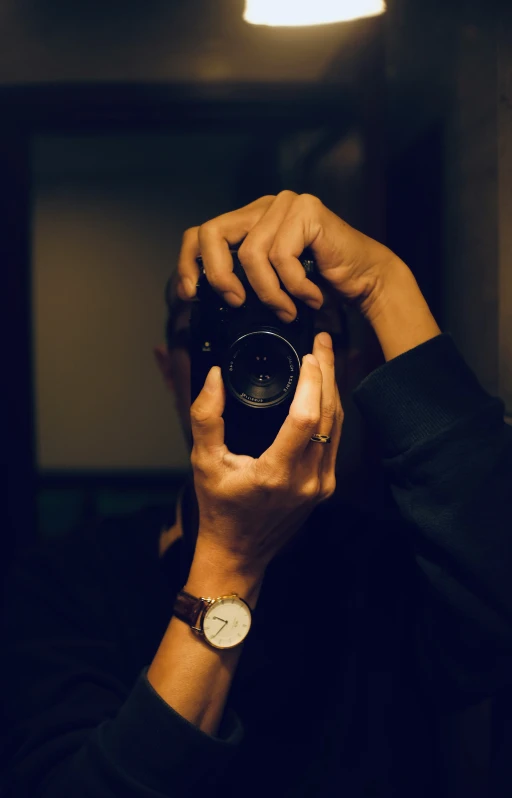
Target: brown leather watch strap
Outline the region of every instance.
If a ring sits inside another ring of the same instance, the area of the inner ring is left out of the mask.
[[[181,591],[177,594],[174,606],[174,615],[191,626],[197,628],[197,624],[199,617],[205,606],[205,603],[203,599],[193,596],[185,591]]]

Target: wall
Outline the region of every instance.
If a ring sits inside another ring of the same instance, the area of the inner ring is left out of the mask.
[[[467,15],[456,28],[454,45],[456,56],[452,100],[446,123],[446,234],[445,289],[443,293],[446,323],[486,388],[493,394],[499,393],[499,297],[497,113],[496,46],[494,20],[475,12]]]
[[[447,116],[446,193],[448,202],[446,225],[447,257],[447,277],[445,300],[447,318],[465,353],[488,390],[504,399],[508,416],[512,415],[512,246],[511,224],[512,206],[512,8],[487,8],[484,4],[472,3],[456,30],[455,49],[456,56],[451,113]]]
[[[512,417],[512,6],[503,12],[503,24],[499,25],[497,43],[498,71],[498,201],[499,214],[500,312],[499,338],[500,342],[500,394],[505,400],[509,417]]]
[[[204,136],[38,139],[34,146],[33,285],[37,442],[39,469],[132,469],[185,468],[188,459],[170,396],[165,390],[153,360],[152,346],[162,341],[165,316],[163,290],[168,275],[175,265],[183,229],[231,208],[239,165],[250,147],[250,136]]]
[[[441,303],[440,316],[444,329],[450,332],[467,360],[489,392],[505,398],[508,415],[512,413],[512,251],[510,218],[512,211],[512,88],[512,7],[475,0],[464,3],[421,2],[413,5],[401,0],[392,0],[387,18],[390,152],[396,157],[430,125],[437,124],[442,131],[441,167],[444,174],[442,201],[443,236],[439,288]],[[417,197],[410,196],[410,203],[417,203]]]

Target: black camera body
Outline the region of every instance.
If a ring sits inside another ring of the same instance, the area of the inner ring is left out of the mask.
[[[232,308],[211,288],[204,274],[201,258],[197,259],[201,271],[191,315],[191,393],[193,402],[201,390],[210,368],[215,364],[221,367],[226,393],[226,404],[224,414],[226,446],[234,453],[258,457],[271,445],[286,417],[295,392],[303,356],[312,351],[314,336],[314,321],[315,311],[299,300],[293,298],[298,311],[296,319],[290,323],[282,323],[273,311],[261,302],[252,288],[239,261],[236,251],[232,251],[234,271],[244,285],[247,301],[239,308]],[[314,280],[316,271],[313,259],[304,252],[300,260],[309,278]]]

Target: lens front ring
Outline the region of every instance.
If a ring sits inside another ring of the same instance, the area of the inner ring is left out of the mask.
[[[230,346],[224,370],[224,380],[227,388],[236,399],[247,406],[258,408],[274,407],[292,395],[298,379],[300,368],[299,356],[291,343],[280,334],[272,330],[255,330],[241,336]]]

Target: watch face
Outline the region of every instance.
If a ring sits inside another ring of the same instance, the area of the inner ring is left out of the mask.
[[[251,615],[250,610],[246,603],[238,597],[228,596],[215,601],[206,612],[203,623],[203,629],[205,637],[210,644],[217,648],[231,648],[241,643],[248,633],[251,625]]]

